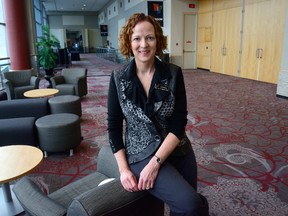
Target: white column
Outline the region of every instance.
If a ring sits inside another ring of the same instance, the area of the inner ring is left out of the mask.
[[[287,97],[288,99],[288,60],[287,62],[288,56],[288,3],[286,3],[286,17],[285,26],[284,37],[282,53],[282,61],[278,79],[277,90],[277,96],[283,97]]]

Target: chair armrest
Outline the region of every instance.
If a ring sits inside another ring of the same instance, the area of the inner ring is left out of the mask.
[[[32,76],[30,79],[30,85],[33,85],[35,89],[38,89],[39,88],[40,78],[36,77],[37,76]]]
[[[58,75],[60,76],[55,76],[50,78],[51,84],[52,82],[52,87],[55,88],[57,87],[55,86],[61,84],[65,83],[65,79],[64,76]]]
[[[12,88],[13,85],[11,81],[7,79],[3,79],[3,83],[10,86]]]
[[[72,216],[97,216],[104,215],[108,213],[121,208],[130,204],[143,197],[147,193],[143,192],[133,192],[135,193],[127,192],[122,186],[119,178],[105,184],[92,189],[82,194],[74,199],[68,209],[67,215]]]
[[[87,77],[85,76],[78,76],[80,77],[75,77],[75,83],[79,84],[79,82],[87,81]]]
[[[65,208],[54,201],[44,194],[40,189],[32,180],[27,177],[24,177],[16,183],[13,188],[13,190],[16,196],[26,213],[36,216],[45,215],[50,215],[61,216],[66,215],[66,208]]]
[[[101,148],[98,156],[97,165],[97,172],[99,172],[105,175],[110,178],[116,178],[120,177],[118,166],[115,157],[112,152],[110,145],[106,145],[102,147]]]
[[[14,99],[15,97],[14,93],[13,86],[12,82],[7,79],[3,79],[3,82],[5,90],[7,94],[8,100]]]
[[[87,77],[86,76],[82,76],[78,78],[77,81],[77,87],[79,88],[76,88],[76,95],[80,96],[81,97],[85,95],[87,95],[88,91],[87,81]]]

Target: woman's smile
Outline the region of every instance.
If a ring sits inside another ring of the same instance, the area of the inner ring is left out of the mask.
[[[144,56],[147,55],[149,55],[150,51],[148,50],[139,50],[138,52]]]

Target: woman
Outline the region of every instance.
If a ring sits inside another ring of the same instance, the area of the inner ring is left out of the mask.
[[[171,215],[208,215],[208,206],[206,198],[196,193],[197,181],[197,167],[193,150],[190,142],[185,134],[185,127],[187,123],[187,107],[185,87],[181,68],[175,65],[161,62],[156,56],[162,57],[162,52],[166,47],[166,41],[161,27],[153,17],[139,13],[131,16],[120,32],[119,43],[119,49],[128,61],[131,56],[135,57],[127,65],[112,73],[109,89],[108,102],[108,121],[109,141],[119,167],[121,182],[125,190],[132,192],[145,190],[169,205]],[[125,144],[123,137],[123,122],[125,118]]]

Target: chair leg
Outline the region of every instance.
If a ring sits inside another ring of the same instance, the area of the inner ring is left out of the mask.
[[[48,156],[47,152],[45,150],[44,152],[44,157],[47,158]]]
[[[73,154],[73,149],[70,149],[70,156],[73,156],[74,152]]]

